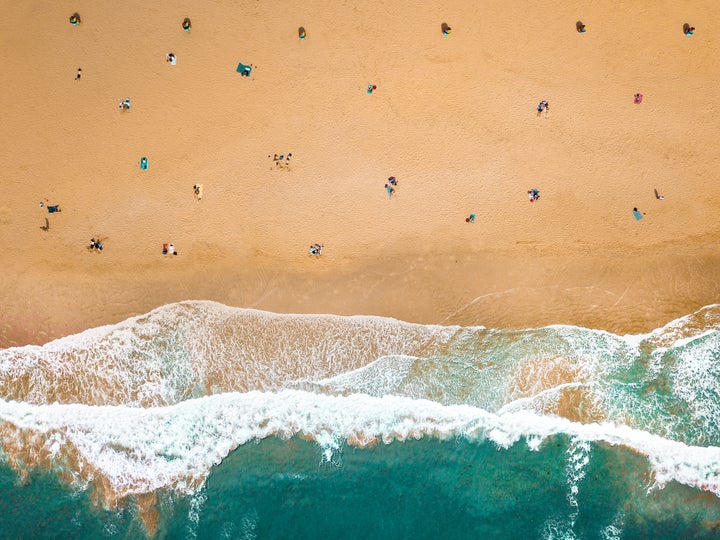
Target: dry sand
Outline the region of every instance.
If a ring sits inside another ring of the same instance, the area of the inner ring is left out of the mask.
[[[627,332],[647,330],[720,299],[718,140],[720,14],[714,1],[553,2],[456,2],[408,4],[394,2],[311,2],[177,2],[161,7],[138,1],[124,2],[122,11],[108,2],[51,3],[36,1],[6,3],[0,47],[3,68],[2,197],[0,201],[0,346],[37,343],[185,299],[212,299],[231,305],[276,311],[387,315],[411,321],[511,327],[569,323]],[[293,153],[289,169],[276,169],[268,155]],[[91,236],[106,241],[101,255],[86,250]],[[544,98],[551,104],[548,118],[535,116],[535,106]],[[307,250],[314,241],[326,246],[322,258],[309,257]],[[400,181],[392,199],[383,186],[391,174]],[[238,61],[255,66],[249,78],[235,72]],[[162,243],[174,242],[179,256],[162,256]],[[62,214],[48,214],[39,202],[62,205]],[[196,201],[191,186],[204,184],[204,200]],[[118,111],[119,99],[132,98],[131,111]],[[540,189],[540,201],[528,203],[529,188]],[[698,28],[693,37],[682,35],[686,21]],[[78,28],[67,22],[74,10],[83,18]],[[190,34],[180,28],[184,16],[193,19]],[[585,35],[574,31],[578,18],[588,26]],[[633,206],[646,214],[640,222],[632,217]],[[444,21],[454,29],[448,37],[439,30]],[[169,51],[176,53],[177,66],[164,61]],[[138,167],[142,155],[150,159],[147,172]],[[645,94],[642,105],[632,104],[636,91]],[[299,25],[308,30],[305,41],[296,36]],[[372,96],[365,92],[368,82],[378,85]]]

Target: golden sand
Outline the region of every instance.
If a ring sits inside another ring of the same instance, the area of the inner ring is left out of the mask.
[[[72,7],[36,1],[7,4],[1,51],[3,63],[2,198],[0,202],[0,346],[36,343],[137,314],[169,302],[198,298],[274,311],[385,315],[416,322],[519,327],[565,322],[625,332],[647,330],[720,299],[718,143],[720,139],[718,72],[720,15],[714,1],[640,1],[614,4],[570,1],[420,3],[409,9],[402,2],[310,2],[178,3],[166,7],[130,0],[121,10],[105,2],[80,2]],[[294,155],[288,167],[274,167],[272,155]],[[91,236],[105,241],[102,254],[87,250]],[[400,182],[391,199],[383,186],[390,175]],[[543,99],[550,103],[550,114],[538,117],[534,107]],[[322,257],[310,257],[308,247],[315,242],[325,245]],[[238,62],[254,65],[250,78],[235,72]],[[173,242],[179,254],[162,256],[162,244]],[[540,189],[540,201],[528,203],[527,189]],[[694,36],[682,35],[684,22],[698,28]],[[82,23],[73,27],[67,19],[77,9]],[[197,201],[192,186],[203,183],[203,200]],[[117,109],[122,98],[131,98],[131,111]],[[185,16],[192,19],[191,33],[180,28]],[[588,26],[583,35],[574,30],[578,18]],[[46,205],[61,205],[62,213],[47,214]],[[450,36],[440,32],[443,21],[453,27]],[[176,54],[176,66],[165,62],[168,51]],[[632,103],[636,92],[644,94],[642,105]],[[139,169],[142,156],[148,157],[148,170]],[[646,215],[635,221],[633,206]]]

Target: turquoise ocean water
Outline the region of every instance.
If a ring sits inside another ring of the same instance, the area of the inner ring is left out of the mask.
[[[720,306],[709,306],[645,335],[621,336],[567,325],[515,331],[417,325],[382,318],[282,315],[232,308],[209,302],[188,302],[167,306],[116,325],[94,329],[44,345],[0,350],[0,538],[308,538],[720,538]],[[148,511],[147,494],[156,495]]]

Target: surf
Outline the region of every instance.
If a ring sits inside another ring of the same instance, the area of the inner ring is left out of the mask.
[[[550,436],[565,435],[578,443],[593,442],[625,447],[645,457],[653,472],[652,489],[659,489],[669,482],[674,481],[720,496],[720,447],[691,446],[626,426],[610,423],[582,424],[558,417],[541,415],[528,411],[497,414],[466,405],[442,405],[431,401],[392,396],[378,398],[360,394],[333,396],[293,390],[284,390],[276,393],[258,392],[222,394],[190,400],[170,406],[150,408],[53,404],[43,405],[0,401],[0,432],[3,442],[4,459],[19,470],[54,469],[71,474],[73,482],[94,483],[106,506],[111,507],[123,498],[150,494],[158,490],[169,490],[191,495],[202,486],[211,470],[239,446],[273,436],[287,439],[297,436],[316,442],[322,450],[323,459],[330,461],[342,445],[364,447],[427,437],[450,440],[460,437],[470,441],[489,441],[505,450],[523,440],[531,450],[538,451]]]
[[[114,325],[91,329],[47,344],[0,350],[0,434],[3,461],[25,479],[35,470],[52,471],[78,490],[92,489],[103,508],[117,508],[135,499],[139,514],[149,528],[159,491],[197,497],[214,469],[244,444],[276,437],[286,441],[298,437],[316,443],[325,462],[340,460],[343,447],[367,448],[410,440],[463,440],[508,449],[521,443],[534,452],[543,450],[552,438],[568,438],[566,475],[572,485],[582,484],[591,447],[623,448],[643,458],[652,474],[649,490],[662,490],[671,481],[720,497],[720,306],[709,306],[643,335],[616,335],[604,331],[564,325],[518,330],[414,324],[372,316],[284,315],[230,307],[211,302],[195,301],[168,305]],[[569,514],[561,527],[572,528],[579,514]],[[569,502],[574,509],[579,504],[570,489]]]

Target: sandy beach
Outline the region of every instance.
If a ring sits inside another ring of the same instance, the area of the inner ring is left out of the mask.
[[[0,205],[0,347],[44,342],[102,324],[110,324],[170,302],[199,298],[284,313],[368,314],[396,317],[410,322],[516,327],[564,323],[625,332],[645,332],[720,299],[720,220],[717,142],[720,138],[718,72],[720,15],[711,1],[600,3],[555,2],[423,3],[409,11],[401,2],[236,4],[180,2],[160,8],[131,0],[119,11],[102,2],[46,3],[31,1],[6,5],[7,28],[0,39],[3,65],[2,198]],[[288,166],[275,166],[273,155],[293,154]],[[103,240],[102,254],[87,249],[91,238]],[[248,78],[235,71],[239,62],[254,66]],[[391,198],[384,186],[391,175],[399,181]],[[320,258],[308,255],[310,244],[324,245]],[[165,243],[174,243],[178,256],[161,254]],[[550,103],[548,114],[535,114],[541,99]],[[698,28],[692,37],[682,34],[685,22]],[[529,203],[529,189],[539,189],[540,200]],[[180,27],[185,16],[193,20],[190,33]],[[192,191],[197,183],[204,184],[201,202]],[[75,11],[82,17],[77,27],[67,21]],[[131,110],[117,108],[123,98],[131,98]],[[575,30],[578,19],[588,25],[585,34]],[[176,54],[176,66],[165,61],[168,52]],[[63,212],[48,214],[50,205],[59,205]],[[442,22],[453,29],[443,36]]]

